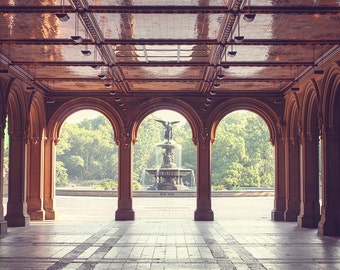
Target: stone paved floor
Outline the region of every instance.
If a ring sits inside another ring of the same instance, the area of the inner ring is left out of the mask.
[[[0,269],[153,269],[290,269],[294,270],[315,269],[340,269],[340,239],[332,237],[318,237],[315,229],[297,228],[296,223],[274,222],[270,220],[270,213],[273,207],[273,197],[239,197],[213,198],[212,205],[216,220],[212,222],[193,222],[193,214],[196,202],[195,198],[134,198],[135,221],[114,221],[114,213],[117,203],[117,198],[90,197],[58,197],[57,199],[57,211],[58,217],[56,221],[32,222],[30,227],[22,228],[9,228],[9,234],[0,235]]]

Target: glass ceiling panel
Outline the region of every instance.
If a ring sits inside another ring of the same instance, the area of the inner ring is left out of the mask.
[[[51,84],[50,82],[46,82],[42,81],[47,85],[49,85],[52,91],[71,91],[69,90],[76,91],[108,91],[111,89],[106,88],[102,82],[92,81],[71,81],[65,80],[67,81],[56,81]]]
[[[132,82],[130,84],[132,91],[195,91],[196,87],[197,87],[195,83],[191,82],[139,82]]]
[[[61,5],[62,0],[47,0],[49,1],[43,0],[4,0],[6,1],[1,0],[0,4],[6,6],[47,6]],[[64,0],[64,4],[65,6],[69,6],[70,5],[68,1],[66,0]]]
[[[68,22],[62,22],[53,14],[24,13],[18,14],[6,14],[6,16],[0,16],[0,21],[1,25],[5,25],[8,27],[1,29],[0,34],[1,39],[11,38],[20,39],[40,39],[44,38],[53,39],[70,39],[70,37],[76,33],[75,24],[75,14],[69,14],[70,18]],[[77,31],[83,38],[85,34],[84,28],[80,22]]]
[[[227,69],[223,69],[225,77],[226,80],[230,79],[245,78],[253,78],[251,79],[258,78],[269,78],[280,79],[285,78],[287,79],[292,78],[295,69],[290,71],[290,70],[285,67],[238,67],[232,66]]]
[[[310,62],[315,60],[315,56],[324,51],[330,48],[330,46],[326,46],[322,48],[319,46],[315,48],[315,54],[313,55],[313,46],[295,46],[293,54],[291,47],[283,46],[245,46],[239,45],[237,46],[233,46],[233,50],[238,52],[235,57],[231,57],[227,56],[227,62],[242,61],[259,61],[282,62],[288,62],[292,61],[303,62]],[[230,47],[227,51],[231,51]],[[249,52],[252,51],[251,55]]]
[[[300,14],[277,14],[273,15],[267,14],[257,14],[254,24],[250,24],[240,19],[240,32],[242,36],[245,36],[245,39],[269,39],[273,38],[280,39],[290,39],[295,38],[308,40],[309,39],[319,39],[324,38],[326,39],[330,36],[337,35],[339,27],[339,20],[333,15],[325,14],[316,16],[309,14],[302,15]],[[294,33],[298,34],[299,36],[294,36]],[[237,30],[233,33],[237,34]],[[304,35],[300,35],[302,31]]]
[[[195,79],[200,78],[200,68],[184,67],[130,67],[128,68],[122,67],[122,69],[127,78],[138,79],[163,79],[161,78],[170,79]]]
[[[208,14],[201,16],[194,14],[149,14],[146,16],[142,14],[126,14],[122,15],[118,14],[95,14],[103,33],[107,39],[172,39],[196,39],[194,38],[216,39],[219,31],[220,25],[224,15],[222,14]]]
[[[224,90],[231,91],[242,91],[246,90],[248,91],[253,90],[257,90],[268,91],[277,89],[281,84],[273,82],[227,82],[223,83],[222,81],[220,88]]]
[[[84,56],[81,51],[85,49],[85,45],[72,46],[74,45],[51,45],[47,46],[43,45],[24,45],[26,46],[12,44],[9,46],[8,44],[4,44],[1,51],[6,55],[16,61],[22,62],[23,61],[39,62],[70,61],[74,62],[89,61],[94,61],[94,56],[93,52],[95,47],[89,44],[88,49],[92,52],[90,56]],[[97,61],[101,58],[97,55]]]
[[[207,57],[210,51],[210,47],[195,46],[179,45],[138,45],[136,46],[119,46],[114,49],[118,58],[118,62],[138,61],[142,62],[155,61],[175,61],[179,62],[196,61],[208,61]]]
[[[70,66],[66,67],[62,66],[63,67],[57,66],[40,66],[42,67],[37,66],[37,67],[32,68],[32,72],[34,72],[37,78],[41,78],[45,77],[50,78],[81,78],[85,76],[88,79],[92,78],[93,79],[97,79],[101,82],[98,78],[98,74],[100,74],[102,70],[96,70],[88,66]]]

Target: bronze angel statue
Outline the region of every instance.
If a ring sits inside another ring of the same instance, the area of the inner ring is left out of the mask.
[[[167,139],[168,143],[171,139],[172,141],[172,125],[173,125],[180,122],[181,121],[171,121],[173,122],[161,120],[155,120],[157,121],[161,123],[162,123],[165,128],[165,133],[164,138]]]

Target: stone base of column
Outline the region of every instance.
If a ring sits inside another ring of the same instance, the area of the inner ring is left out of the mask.
[[[3,234],[7,233],[7,221],[5,220],[0,220],[0,235]]]
[[[214,219],[214,214],[212,210],[210,209],[197,209],[194,214],[194,220],[197,221],[213,221]]]
[[[303,215],[299,215],[297,221],[297,226],[305,228],[318,228],[318,223],[320,220],[320,216],[313,216]]]
[[[323,219],[319,222],[318,227],[318,235],[323,236],[340,236],[340,232],[339,221],[338,221],[334,219],[330,220],[331,219]]]
[[[7,226],[10,227],[22,227],[29,226],[30,224],[30,219],[28,215],[23,215],[21,216],[6,216],[5,219],[7,222]]]
[[[298,214],[300,214],[294,211],[286,211],[284,214],[284,221],[291,222],[296,222],[297,220]]]
[[[41,221],[45,219],[45,211],[41,210],[38,210],[34,211],[28,211],[28,215],[30,216],[30,220],[32,220]]]
[[[117,210],[115,213],[115,220],[120,221],[134,220],[135,218],[135,214],[133,210],[132,209],[130,210]]]
[[[284,211],[280,210],[273,210],[271,213],[271,219],[274,221],[284,221]]]
[[[45,220],[55,220],[56,216],[55,211],[53,210],[45,210]]]

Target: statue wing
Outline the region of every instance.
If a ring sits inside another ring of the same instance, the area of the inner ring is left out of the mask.
[[[181,121],[174,121],[170,123],[172,125],[180,122]]]
[[[154,120],[161,123],[165,126],[166,126],[166,121],[162,120],[158,120],[156,119]]]

